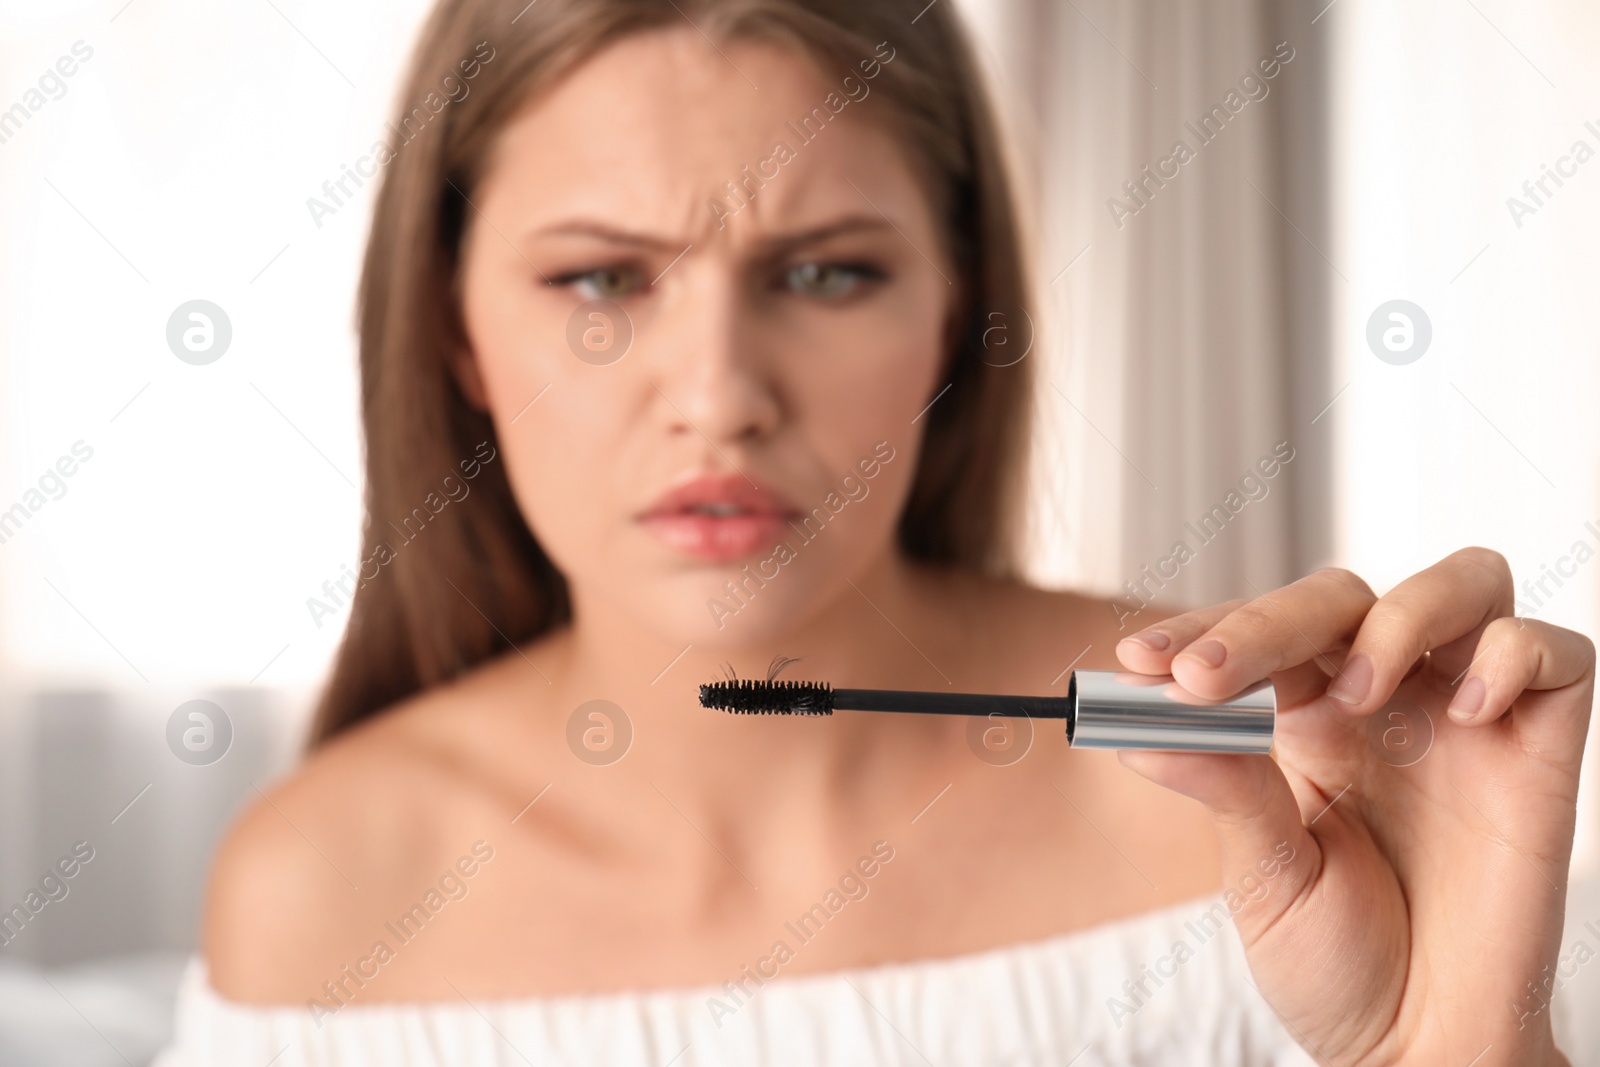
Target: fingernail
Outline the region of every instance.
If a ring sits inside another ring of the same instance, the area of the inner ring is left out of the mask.
[[[1183,654],[1192,656],[1204,663],[1207,667],[1216,668],[1222,665],[1228,652],[1219,640],[1209,639],[1192,645],[1185,649]]]
[[[1371,688],[1373,677],[1373,663],[1366,654],[1358,654],[1347,661],[1327,691],[1328,696],[1343,703],[1351,705],[1359,704],[1367,695]]]
[[[1147,631],[1132,635],[1122,640],[1126,642],[1134,642],[1152,651],[1160,652],[1170,646],[1171,640],[1168,635],[1159,631]]]
[[[1480,676],[1472,676],[1461,685],[1449,706],[1447,712],[1450,718],[1458,722],[1469,722],[1477,715],[1484,703],[1486,692],[1486,685]]]

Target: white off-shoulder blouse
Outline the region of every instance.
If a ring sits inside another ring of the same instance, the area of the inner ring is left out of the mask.
[[[842,1067],[846,1065],[1129,1067],[1301,1067],[1312,1064],[1253,986],[1240,942],[1221,897],[1208,898],[1034,943],[947,958],[772,980],[745,984],[750,996],[714,987],[640,991],[619,994],[417,1003],[351,1003],[317,1021],[308,1007],[253,1007],[224,1000],[209,987],[203,961],[191,960],[179,993],[174,1042],[152,1067],[513,1067],[596,1064],[618,1067]]]

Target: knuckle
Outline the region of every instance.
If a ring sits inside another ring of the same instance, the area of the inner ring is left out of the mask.
[[[1503,616],[1492,620],[1485,625],[1480,641],[1478,656],[1487,655],[1510,663],[1534,661],[1538,657],[1543,643],[1537,636],[1534,628],[1522,620],[1509,616]]]
[[[1158,617],[1142,626],[1130,626],[1123,636],[1133,636],[1159,630],[1165,633],[1182,635],[1192,631],[1196,632],[1204,628],[1197,625],[1196,612],[1178,612]]]
[[[1531,643],[1532,638],[1525,621],[1508,616],[1503,616],[1492,620],[1484,627],[1481,643],[1487,645],[1496,645],[1500,646]]]
[[[1370,608],[1366,609],[1366,625],[1381,625],[1381,627],[1404,627],[1417,621],[1425,607],[1414,593],[1404,589],[1396,589],[1385,597],[1379,597]]]
[[[1418,609],[1411,599],[1398,591],[1376,601],[1369,609],[1363,623],[1363,629],[1390,634],[1408,629],[1415,629],[1419,627]]]
[[[1459,562],[1485,571],[1498,587],[1510,588],[1512,583],[1512,574],[1509,564],[1504,555],[1495,550],[1480,546],[1469,546],[1452,554],[1447,560]]]
[[[1248,829],[1261,825],[1271,808],[1273,799],[1271,791],[1263,786],[1256,788],[1251,796],[1240,804],[1239,808],[1217,818],[1233,829]]]
[[[1583,677],[1592,677],[1596,669],[1596,647],[1594,641],[1585,635],[1578,633],[1580,653],[1584,666]]]
[[[1342,567],[1328,567],[1317,571],[1315,577],[1341,591],[1352,592],[1361,597],[1377,599],[1368,583],[1354,572]]]
[[[1238,599],[1224,603],[1177,614],[1150,624],[1145,629],[1159,628],[1166,632],[1187,639],[1195,639],[1219,626],[1248,601]]]
[[[1282,626],[1282,617],[1274,608],[1263,601],[1259,600],[1246,603],[1232,612],[1223,622],[1220,628],[1225,628],[1230,634],[1247,639],[1260,639],[1272,634]]]
[[[1240,611],[1248,606],[1252,602],[1241,598],[1218,605],[1213,609],[1205,612],[1196,612],[1194,618],[1195,626],[1194,631],[1197,636],[1234,618]]]
[[[1408,662],[1423,653],[1430,643],[1425,616],[1421,606],[1403,594],[1392,593],[1376,601],[1369,609],[1360,629],[1361,644],[1376,659],[1385,660],[1390,656]]]

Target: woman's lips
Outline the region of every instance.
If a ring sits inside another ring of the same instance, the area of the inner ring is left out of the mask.
[[[771,548],[783,539],[790,521],[799,511],[776,493],[759,488],[741,475],[694,477],[662,495],[638,517],[645,529],[668,547],[702,559],[720,561],[745,557]]]
[[[767,514],[751,514],[723,517],[695,514],[651,516],[644,520],[646,529],[669,547],[706,560],[720,561],[743,558],[771,548],[782,540],[788,524],[784,517]]]

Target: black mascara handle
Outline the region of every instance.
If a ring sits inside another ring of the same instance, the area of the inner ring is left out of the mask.
[[[948,693],[865,689],[833,689],[831,702],[836,710],[921,713],[1049,719],[1068,719],[1073,702],[1066,697]]]

